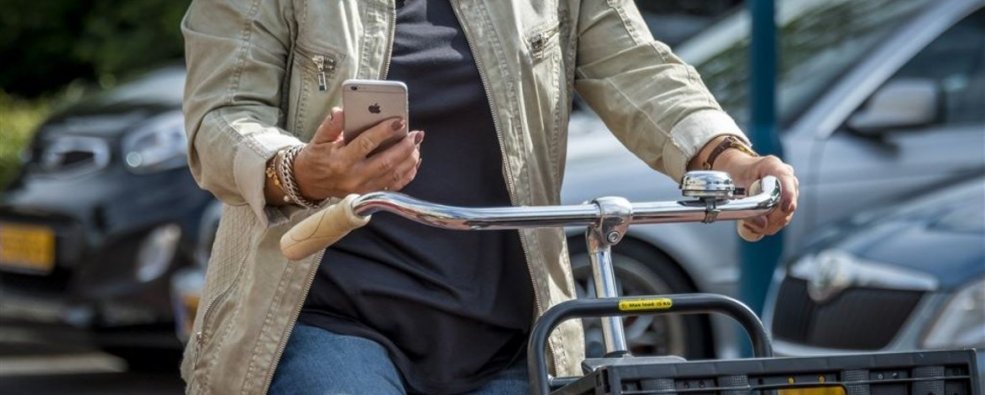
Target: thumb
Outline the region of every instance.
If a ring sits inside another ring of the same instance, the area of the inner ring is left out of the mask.
[[[330,143],[337,141],[342,135],[344,122],[344,117],[342,109],[338,107],[333,107],[328,115],[317,129],[311,140],[311,144]]]
[[[762,230],[767,226],[766,216],[753,218],[744,219],[737,221],[737,234],[744,240],[750,242],[754,242],[758,241],[764,237]],[[761,181],[758,179],[748,187],[747,195],[751,196],[762,192],[762,188]]]

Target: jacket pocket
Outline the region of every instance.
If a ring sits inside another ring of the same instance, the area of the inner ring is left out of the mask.
[[[527,109],[530,114],[544,114],[538,119],[539,123],[531,122],[532,131],[539,130],[543,133],[533,133],[530,137],[537,147],[543,147],[544,159],[541,164],[542,168],[551,172],[551,178],[559,183],[562,166],[559,162],[563,159],[565,147],[561,145],[564,139],[562,129],[566,123],[568,96],[565,91],[567,80],[563,74],[562,29],[566,26],[558,19],[554,19],[531,29],[524,35],[524,43],[529,56],[531,79],[533,86],[529,91],[537,100],[525,100],[530,105],[536,105],[537,109]]]
[[[340,51],[322,48],[318,49],[298,42],[294,49],[292,69],[292,75],[290,83],[291,99],[288,111],[291,122],[287,128],[303,140],[307,140],[317,126],[312,119],[316,119],[330,109],[324,104],[337,94],[339,84],[337,80],[345,56]]]
[[[328,81],[334,78],[341,56],[333,51],[321,50],[310,50],[299,44],[296,47],[296,59],[302,63],[302,67],[311,74],[313,74],[319,91],[324,92],[328,90]]]
[[[187,347],[193,348],[191,353],[194,370],[201,369],[207,349],[214,341],[213,336],[219,328],[221,319],[219,312],[227,305],[231,295],[236,293],[237,286],[245,270],[245,262],[251,254],[250,230],[254,224],[251,220],[253,215],[248,206],[225,206],[209,265],[203,297],[204,307],[198,313],[194,324],[195,332]]]

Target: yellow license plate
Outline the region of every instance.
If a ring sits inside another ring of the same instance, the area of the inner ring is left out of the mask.
[[[188,294],[182,295],[181,300],[183,310],[179,313],[181,314],[179,321],[180,324],[179,335],[186,339],[189,338],[193,330],[194,319],[196,316],[200,299],[200,295],[196,293],[190,293]]]
[[[0,223],[0,268],[6,270],[39,274],[46,274],[52,271],[55,261],[55,234],[50,228],[44,226]]]

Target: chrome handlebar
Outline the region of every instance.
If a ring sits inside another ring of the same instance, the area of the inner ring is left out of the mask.
[[[780,201],[780,183],[775,177],[767,176],[752,186],[750,191],[762,190],[752,196],[734,199],[735,189],[730,177],[726,173],[710,171],[697,171],[686,174],[681,188],[685,196],[692,199],[673,202],[660,202],[632,203],[620,197],[601,197],[589,203],[576,205],[526,207],[472,208],[450,206],[426,202],[396,192],[375,192],[362,195],[351,195],[305,219],[286,232],[281,239],[281,250],[288,258],[296,260],[308,256],[333,244],[351,231],[365,225],[373,212],[388,211],[417,222],[439,228],[458,230],[493,230],[577,226],[586,226],[600,234],[605,246],[619,242],[630,224],[643,224],[697,222],[709,223],[718,220],[735,220],[768,214]]]
[[[380,211],[390,212],[420,223],[439,228],[458,230],[494,230],[596,225],[603,217],[602,209],[595,203],[555,206],[484,208],[468,208],[429,203],[397,192],[373,192],[355,198],[351,203],[352,212],[364,217]],[[686,222],[710,222],[720,220],[738,220],[767,214],[778,204],[780,197],[780,185],[775,177],[769,176],[761,180],[762,192],[755,195],[733,200],[702,198],[684,201],[632,203],[629,208],[631,217],[628,223],[635,224],[679,223]]]

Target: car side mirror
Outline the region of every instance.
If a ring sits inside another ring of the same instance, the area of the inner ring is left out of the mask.
[[[861,134],[876,136],[887,130],[921,126],[929,124],[939,117],[941,94],[937,83],[930,79],[906,78],[892,80],[874,93],[865,106],[851,116],[847,122],[847,127],[852,130]]]

